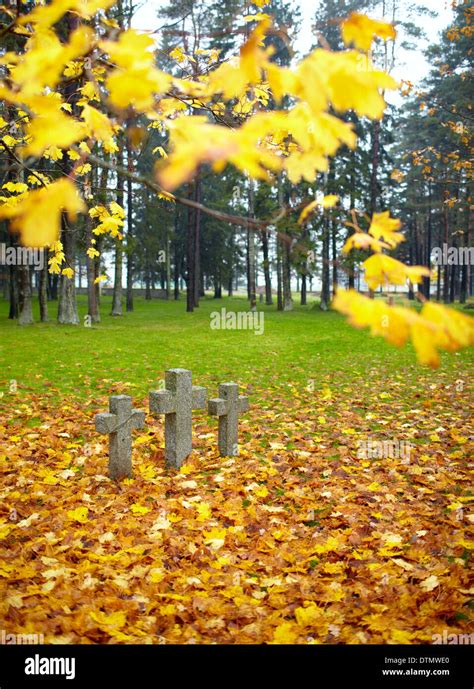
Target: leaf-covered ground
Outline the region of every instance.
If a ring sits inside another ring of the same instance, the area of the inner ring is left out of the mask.
[[[126,372],[122,383],[110,381],[95,395],[56,397],[54,374],[43,374],[43,389],[4,397],[0,428],[0,626],[10,633],[44,633],[46,643],[431,643],[433,634],[468,632],[474,594],[468,582],[472,537],[472,396],[465,364],[454,361],[448,371],[427,374],[412,365],[387,378],[379,355],[374,366],[346,375],[344,368],[327,370],[322,357],[316,386],[295,347],[293,380],[311,379],[307,385],[288,382],[288,370],[277,376],[278,356],[267,358],[267,382],[257,373],[251,381],[238,370],[237,382],[251,398],[252,408],[241,420],[241,452],[239,458],[218,458],[216,451],[216,420],[195,414],[194,453],[179,474],[164,467],[162,420],[148,417],[146,429],[134,436],[134,478],[118,485],[107,479],[107,440],[94,432],[93,415],[107,407],[106,393],[127,392]],[[358,439],[412,441],[411,458],[358,459]],[[135,407],[146,408],[146,397],[135,399]],[[256,372],[265,370],[265,360],[255,362]],[[229,365],[223,354],[217,373]],[[204,372],[196,384],[210,383]],[[57,353],[69,366],[67,352]]]

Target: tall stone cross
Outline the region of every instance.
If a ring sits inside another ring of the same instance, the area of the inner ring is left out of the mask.
[[[132,430],[143,428],[145,421],[145,412],[134,410],[132,406],[132,399],[128,395],[111,396],[109,404],[110,413],[96,414],[95,419],[96,430],[100,433],[109,435],[109,477],[116,480],[132,476]]]
[[[238,455],[238,418],[240,414],[248,410],[249,406],[248,398],[243,396],[239,396],[239,389],[237,384],[231,383],[219,384],[219,398],[209,400],[208,405],[208,413],[219,417],[218,442],[221,456],[234,456]]]
[[[207,392],[205,388],[192,385],[192,372],[184,369],[172,369],[165,372],[165,391],[155,391],[150,393],[150,413],[155,414],[165,414],[165,457],[168,464],[176,468],[180,468],[184,461],[192,453],[192,410],[205,408],[207,399]]]

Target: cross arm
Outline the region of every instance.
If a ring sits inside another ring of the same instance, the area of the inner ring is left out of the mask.
[[[215,398],[208,401],[208,413],[211,415],[220,417],[227,413],[227,404],[225,400],[219,398]]]
[[[109,434],[115,431],[117,423],[117,417],[115,414],[107,413],[103,413],[95,415],[95,425],[96,431],[102,434]]]
[[[197,386],[193,386],[192,391],[192,409],[202,409],[206,407],[207,397],[207,389],[202,387]]]
[[[174,397],[171,392],[166,390],[164,391],[152,391],[149,395],[149,404],[151,413],[158,414],[163,414],[174,413],[176,410]]]
[[[145,423],[145,412],[137,410],[133,410],[132,412],[131,419],[131,423],[132,427],[136,429],[142,429]]]
[[[244,396],[240,396],[238,400],[239,406],[239,413],[243,413],[249,410],[249,398]]]

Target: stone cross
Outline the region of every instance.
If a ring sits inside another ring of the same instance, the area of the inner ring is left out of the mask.
[[[172,369],[165,372],[165,391],[155,391],[150,393],[150,413],[155,414],[165,414],[165,457],[168,464],[176,468],[180,468],[184,461],[192,453],[192,410],[205,408],[207,399],[207,389],[192,385],[192,372],[184,369]]]
[[[249,406],[249,402],[247,397],[239,396],[239,389],[237,384],[231,383],[219,384],[219,398],[209,400],[208,405],[208,413],[219,417],[218,442],[221,456],[238,456],[238,420],[239,414],[248,410]]]
[[[96,430],[100,433],[109,435],[109,476],[115,481],[132,475],[132,430],[143,428],[145,421],[145,412],[133,410],[131,397],[123,395],[111,396],[109,404],[110,413],[96,414],[95,419]]]

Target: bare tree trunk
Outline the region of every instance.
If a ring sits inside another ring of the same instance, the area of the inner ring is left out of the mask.
[[[370,216],[372,217],[377,211],[378,187],[378,173],[380,154],[380,138],[381,128],[380,121],[376,120],[373,124],[372,135],[372,165],[370,187]]]
[[[86,255],[87,286],[88,300],[88,314],[90,317],[92,322],[99,323],[101,319],[100,316],[97,294],[96,283],[96,266],[95,259]],[[91,239],[93,238],[91,223],[88,217],[86,219],[86,227],[87,245],[90,246]]]
[[[175,238],[173,243],[174,251],[174,300],[178,301],[180,297],[180,288],[179,281],[180,283],[181,265],[181,257],[179,249],[179,245],[177,235],[176,233],[177,225],[175,225]],[[177,215],[176,213],[176,224],[177,222]]]
[[[194,236],[194,308],[199,307],[199,303],[201,291],[201,281],[200,258],[200,240],[201,218],[201,213],[199,209],[196,209],[194,213],[194,224],[195,222]],[[195,202],[200,203],[201,199],[201,175],[199,169],[195,180],[194,193]]]
[[[469,286],[469,269],[473,267],[469,265],[469,261],[464,261],[461,271],[460,298],[460,303],[465,304],[468,296]],[[472,214],[469,203],[467,203],[467,216],[466,229],[463,234],[464,238],[463,244],[465,248],[470,248],[470,241],[472,221]]]
[[[307,269],[307,263],[305,263],[301,274],[301,291],[300,304],[303,306],[307,305],[307,277],[306,273]]]
[[[338,267],[337,244],[337,224],[334,218],[331,224],[332,233],[331,231],[332,247],[332,258],[333,288],[332,292],[334,297],[336,293],[338,286]]]
[[[32,307],[32,301],[31,278],[29,265],[18,266],[19,290],[19,295],[20,311],[18,319],[18,325],[29,325],[34,323]]]
[[[123,306],[122,302],[123,296],[123,240],[115,239],[115,259],[114,282],[111,315],[119,317],[123,315]],[[123,209],[124,205],[124,180],[122,175],[117,175],[117,202]],[[123,152],[121,151],[119,155],[118,164],[123,166]]]
[[[289,242],[284,242],[282,246],[282,274],[283,296],[283,311],[292,311],[294,307],[291,290],[291,250]]]
[[[432,189],[431,182],[428,182],[428,217],[426,239],[424,260],[423,264],[429,268],[431,267],[432,230]],[[430,300],[431,292],[431,277],[423,277],[422,292],[424,296],[427,300]]]
[[[269,256],[269,248],[268,233],[264,230],[262,233],[262,241],[263,263],[264,272],[265,288],[265,303],[269,306],[273,304],[272,291],[271,276]]]
[[[282,248],[281,241],[277,236],[276,240],[277,262],[277,311],[283,311],[283,296],[282,263]]]
[[[76,300],[75,277],[71,279],[61,274],[59,283],[58,306],[58,321],[60,324],[79,325],[79,319]],[[66,266],[74,269],[75,257],[75,237],[74,230],[68,226],[65,218],[63,214],[62,223],[63,228],[62,235],[62,243]]]
[[[328,310],[330,301],[330,268],[329,264],[330,258],[329,223],[329,219],[326,211],[323,222],[322,260],[322,285],[320,306],[321,310],[326,311]]]
[[[250,310],[254,312],[257,308],[256,289],[256,256],[255,235],[253,231],[247,230],[248,244],[248,287],[250,306]],[[249,218],[254,218],[255,213],[254,192],[254,181],[249,178]]]
[[[443,299],[444,303],[449,303],[449,295],[450,273],[450,266],[446,264],[444,267],[443,284]],[[448,209],[445,207],[443,217],[444,215],[444,227],[445,233],[444,240],[447,245],[449,244],[449,226]]]
[[[13,320],[14,319],[18,318],[19,312],[19,303],[18,284],[17,267],[13,265],[9,267],[9,296],[10,300],[9,315],[9,319]]]
[[[44,265],[43,269],[39,272],[39,289],[38,294],[39,298],[40,318],[40,322],[48,322],[49,318],[48,312],[47,291],[48,269],[48,253],[47,249],[43,249],[43,257]]]
[[[134,309],[133,294],[133,186],[132,181],[129,177],[127,180],[127,278],[126,301],[126,311],[131,313]],[[133,160],[131,143],[127,142],[127,163],[129,172],[133,172]]]
[[[187,225],[187,308],[187,312],[192,313],[194,310],[195,298],[195,232],[194,211],[189,206],[188,210]],[[188,189],[188,197],[192,199],[193,193],[192,184],[189,182]]]

